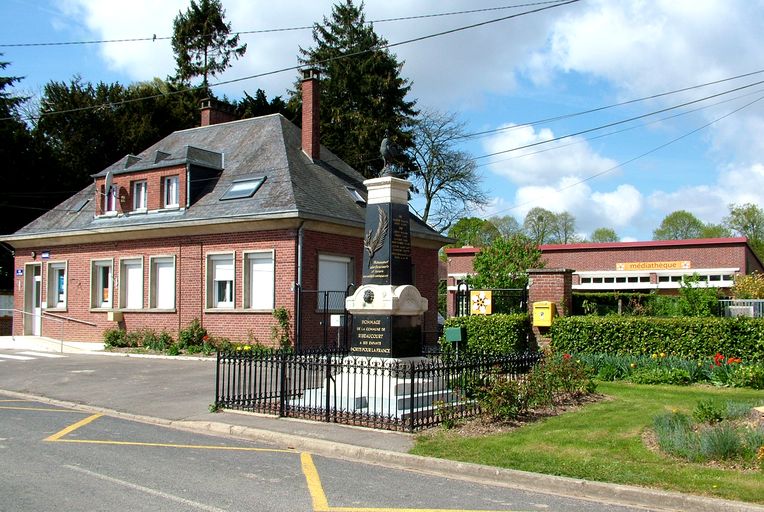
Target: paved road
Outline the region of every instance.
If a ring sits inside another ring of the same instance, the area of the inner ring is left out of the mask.
[[[607,511],[626,512],[634,509],[483,485],[322,457],[277,446],[213,437],[53,406],[40,402],[8,398],[0,395],[0,450],[3,462],[1,511],[54,511],[67,510],[156,511],[349,511],[484,510]]]
[[[5,400],[27,400],[28,404],[0,403],[0,510],[54,510],[67,493],[81,494],[82,503],[69,509],[152,510],[192,510],[202,505],[220,509],[275,510],[402,510],[631,510],[607,503],[645,510],[695,510],[709,512],[764,512],[764,507],[654,490],[513,471],[407,455],[414,438],[407,434],[228,412],[211,414],[208,407],[214,400],[215,361],[67,354],[52,358],[50,353],[4,349],[0,349],[0,394],[5,390]],[[43,439],[95,413],[104,414],[52,441]],[[136,503],[121,500],[120,493],[137,494]],[[90,495],[101,501],[98,506],[85,506]],[[151,499],[168,500],[158,508]],[[116,508],[100,505],[116,499]],[[257,447],[270,448],[265,452],[252,452]],[[3,501],[8,488],[13,499]],[[201,433],[224,436],[210,439]],[[184,433],[161,425],[192,431]],[[39,486],[42,497],[32,497]],[[217,445],[216,450],[196,445]],[[66,410],[52,413],[45,408]],[[81,437],[86,442],[70,443]],[[174,498],[188,499],[192,505]]]

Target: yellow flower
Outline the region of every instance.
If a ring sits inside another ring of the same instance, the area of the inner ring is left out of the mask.
[[[653,359],[657,359],[657,357],[658,357],[656,353],[653,353],[651,357]]]
[[[666,356],[667,355],[663,352],[661,352],[660,355],[661,358],[665,358]]]
[[[630,366],[632,368],[636,368],[636,363],[631,363]]]
[[[252,347],[249,345],[245,345],[243,348],[244,351],[250,351]]]

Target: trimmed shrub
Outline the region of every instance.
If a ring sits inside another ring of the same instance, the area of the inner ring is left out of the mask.
[[[103,332],[104,342],[105,346],[111,348],[121,348],[127,346],[126,335],[126,331],[119,329],[108,329]]]
[[[659,367],[657,368],[647,368],[638,370],[632,373],[630,380],[637,384],[652,384],[687,385],[691,384],[690,374],[686,370],[679,368],[667,368]]]
[[[479,315],[452,317],[446,320],[444,327],[465,327],[467,331],[467,349],[471,351],[502,353],[524,352],[536,348],[529,346],[530,321],[528,314],[495,314],[493,315]],[[442,338],[441,345],[448,343]]]
[[[555,352],[623,354],[645,354],[664,353],[693,360],[699,360],[719,352],[726,355],[742,357],[749,362],[764,362],[764,319],[738,318],[692,318],[618,317],[571,316],[557,318],[551,328],[551,345]]]
[[[206,329],[202,327],[198,318],[194,318],[188,326],[180,331],[178,337],[178,349],[194,350],[196,352],[200,352],[203,345],[209,338]],[[191,347],[195,347],[197,349],[191,349]]]

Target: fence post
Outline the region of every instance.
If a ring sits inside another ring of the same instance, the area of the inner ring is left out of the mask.
[[[326,383],[326,389],[325,412],[325,420],[328,424],[331,419],[330,404],[331,406],[331,393],[330,389],[331,375],[331,355],[328,353],[325,354],[326,360],[326,377],[325,375]]]
[[[286,384],[286,352],[282,348],[279,352],[280,364],[280,390],[279,399],[279,417],[284,417],[285,415],[286,399],[287,395]]]
[[[220,360],[221,359],[219,350],[216,350],[216,374],[215,378],[216,382],[215,401],[215,410],[220,406]]]
[[[410,410],[409,425],[408,429],[410,433],[414,431],[414,406],[415,384],[415,369],[416,363],[413,361],[411,361],[411,368],[410,391]]]

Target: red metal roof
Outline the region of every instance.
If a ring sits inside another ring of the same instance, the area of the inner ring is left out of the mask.
[[[683,247],[687,246],[710,245],[728,245],[743,244],[747,243],[747,237],[736,237],[732,238],[715,238],[672,240],[641,241],[631,242],[580,243],[576,244],[550,244],[538,246],[542,252],[557,251],[586,250],[618,249],[629,248],[659,248],[675,246]]]
[[[730,238],[714,238],[671,240],[642,241],[628,242],[579,243],[569,244],[552,244],[540,245],[539,248],[542,252],[559,251],[584,250],[620,249],[629,248],[659,248],[675,246],[684,247],[688,246],[725,245],[729,245],[744,244],[748,241],[746,237],[734,237]],[[480,247],[462,247],[460,248],[449,248],[445,249],[445,254],[460,254],[465,255],[476,254],[480,251]]]

